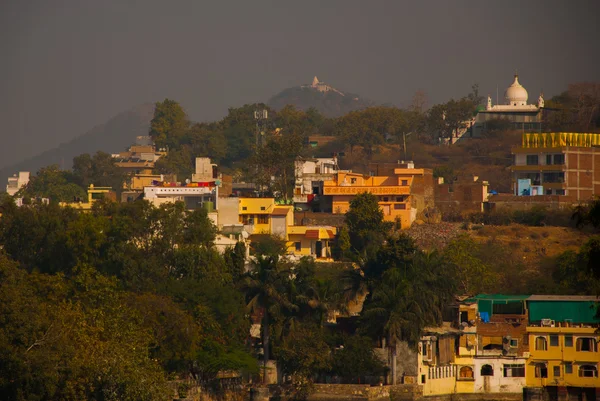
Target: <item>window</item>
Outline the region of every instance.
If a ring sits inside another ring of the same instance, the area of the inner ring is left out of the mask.
[[[356,184],[357,180],[356,178],[351,178],[351,184]]]
[[[403,197],[396,197],[396,202],[403,202]]]
[[[504,365],[503,366],[503,371],[504,377],[525,377],[525,365],[523,364],[506,364]]]
[[[597,350],[596,342],[594,338],[584,337],[580,337],[582,338],[577,338],[576,346],[576,350],[578,351],[585,352],[596,352]]]
[[[401,185],[403,186],[407,186],[408,184],[408,180],[401,180]]]
[[[421,376],[421,380],[422,384],[425,384],[426,382],[426,375],[422,374]]]
[[[242,208],[243,211],[246,211],[247,209],[246,205],[245,207],[244,205]]]
[[[480,376],[492,376],[494,375],[493,368],[491,365],[487,365],[487,364],[482,366],[480,374],[482,375]]]
[[[268,215],[258,215],[258,224],[268,224],[269,220],[269,219]]]
[[[553,376],[556,377],[560,377],[561,373],[560,370],[560,366],[554,366],[553,369]]]
[[[555,155],[554,156],[554,163],[552,164],[559,165],[565,164],[565,155],[563,154],[557,154]]]
[[[559,346],[558,335],[550,335],[550,346]]]
[[[564,196],[566,192],[565,191],[564,189],[557,189],[555,192],[556,195],[562,195]]]
[[[300,252],[302,247],[301,246],[301,242],[295,242],[295,250],[298,252]]]
[[[406,209],[406,205],[404,204],[394,204],[394,209],[397,210],[404,210]]]
[[[538,165],[538,155],[526,155],[526,165]]]
[[[474,375],[473,374],[473,369],[469,366],[464,366],[460,368],[459,373],[459,378],[464,379],[473,379]]]
[[[581,365],[579,368],[579,377],[591,377],[595,378],[599,376],[598,375],[597,367],[593,365]]]
[[[383,202],[389,202],[389,197],[383,197]]]
[[[564,346],[567,347],[572,347],[573,345],[573,336],[571,335],[566,335],[564,338]]]
[[[254,223],[254,216],[252,215],[241,215],[240,218],[242,224],[247,225],[253,225]]]
[[[261,206],[260,209],[262,211],[266,210],[266,207],[265,206]]]
[[[460,314],[460,323],[465,322],[467,322],[467,324],[469,320],[468,317],[468,311],[461,311]]]
[[[572,363],[568,362],[565,362],[565,374],[572,374]]]
[[[511,339],[510,342],[510,346],[511,348],[515,348],[518,347],[518,340],[516,339]]]
[[[552,155],[546,155],[546,165],[551,165],[552,163]]]
[[[545,337],[537,337],[535,343],[535,349],[538,350],[544,351],[547,350],[547,341]]]
[[[548,378],[547,367],[545,363],[536,363],[535,366],[535,377],[538,378]]]

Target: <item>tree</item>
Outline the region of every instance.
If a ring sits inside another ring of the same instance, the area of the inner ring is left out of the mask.
[[[282,370],[284,375],[292,377],[295,384],[305,385],[312,380],[309,380],[319,373],[325,371],[330,368],[330,350],[324,338],[323,327],[312,324],[301,324],[284,339],[281,345],[275,347],[274,352],[277,357],[278,363]]]
[[[182,145],[179,149],[171,150],[164,156],[157,160],[155,164],[155,170],[161,174],[175,174],[180,182],[184,182],[186,179],[191,177],[195,170],[194,164],[195,162],[195,158],[189,145]]]
[[[284,134],[279,136],[275,136],[269,139],[264,147],[259,150],[252,159],[251,168],[257,172],[255,182],[263,187],[267,188],[269,193],[281,197],[286,200],[291,197],[294,184],[294,161],[302,154],[303,146],[302,136],[298,134]]]
[[[253,267],[245,276],[240,286],[246,294],[247,305],[250,310],[255,313],[262,313],[262,319],[261,326],[263,337],[263,367],[265,371],[264,381],[266,379],[266,369],[269,358],[270,346],[270,326],[272,318],[277,317],[283,308],[290,310],[296,308],[285,295],[285,291],[290,275],[283,263],[281,263],[278,256],[271,256],[257,255]]]
[[[164,373],[157,363],[149,358],[148,348],[152,341],[151,337],[141,326],[138,316],[123,304],[130,295],[118,291],[115,280],[104,277],[90,268],[81,268],[71,280],[65,281],[62,276],[25,272],[0,256],[0,315],[4,318],[0,327],[0,391],[8,400],[43,399],[161,400],[168,395]]]
[[[345,221],[349,233],[351,249],[355,256],[364,257],[374,256],[386,235],[391,228],[393,223],[384,221],[383,212],[379,206],[376,196],[368,193],[361,193],[354,197],[350,203],[350,207],[345,216]]]
[[[164,148],[175,149],[179,146],[179,142],[186,133],[189,128],[189,122],[186,114],[180,104],[167,98],[162,102],[156,102],[153,119],[151,121],[149,134],[158,148]]]
[[[77,179],[71,172],[58,169],[58,165],[52,165],[40,169],[35,176],[30,179],[29,183],[18,192],[17,196],[22,196],[28,198],[49,198],[51,202],[57,203],[60,202],[71,202],[78,199],[82,200],[87,198],[86,192],[83,188],[76,184]]]
[[[588,82],[581,82],[568,85],[568,90],[554,97],[546,102],[546,107],[553,111],[549,115],[549,119],[548,124],[551,129],[557,131],[575,131],[584,132],[597,131],[600,127],[600,83]]]
[[[128,178],[124,172],[115,164],[115,160],[110,154],[100,151],[91,156],[86,153],[76,157],[73,160],[73,174],[79,185],[86,189],[90,184],[101,187],[110,187],[118,193],[123,189],[123,185]]]
[[[471,295],[477,294],[495,288],[494,284],[496,279],[495,275],[491,272],[490,267],[483,263],[476,255],[478,246],[466,233],[459,236],[447,245],[443,253],[447,268],[452,269],[455,273],[460,284],[458,289],[462,294]]]
[[[376,377],[381,376],[385,373],[385,367],[374,351],[371,338],[364,336],[355,335],[353,336],[347,336],[343,338],[343,347],[334,350],[332,357],[332,363],[331,374],[337,376],[341,377],[344,383],[360,383],[362,378],[366,376]]]
[[[465,123],[471,118],[474,107],[473,101],[467,98],[462,98],[458,100],[452,99],[446,103],[433,106],[428,112],[427,123],[430,135],[445,139],[450,139],[461,129],[465,128]]]

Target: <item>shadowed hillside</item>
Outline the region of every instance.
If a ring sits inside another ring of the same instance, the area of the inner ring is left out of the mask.
[[[82,135],[53,149],[44,152],[27,160],[6,167],[0,170],[0,190],[3,190],[8,178],[19,171],[29,171],[34,175],[40,168],[53,164],[57,164],[63,168],[70,168],[74,157],[84,153],[94,153],[98,151],[103,151],[109,153],[115,153],[123,150],[135,142],[136,136],[147,135],[154,110],[154,104],[143,104],[117,115],[105,123],[94,128]]]
[[[357,95],[349,93],[341,94],[335,91],[321,92],[308,87],[294,87],[283,90],[268,101],[268,105],[274,109],[279,110],[288,104],[293,105],[299,109],[306,110],[310,108],[314,108],[327,117],[333,118],[343,115],[355,110],[360,110],[375,105],[371,100],[364,99]]]

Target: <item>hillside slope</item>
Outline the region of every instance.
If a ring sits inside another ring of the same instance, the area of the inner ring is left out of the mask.
[[[147,135],[154,108],[154,104],[143,104],[121,113],[112,118],[105,123],[94,128],[82,135],[53,149],[46,151],[34,157],[4,168],[0,170],[0,190],[3,190],[8,178],[19,171],[29,171],[34,175],[40,168],[53,164],[66,168],[71,168],[73,158],[83,153],[94,153],[98,151],[103,151],[109,153],[115,153],[123,150],[135,142],[136,136]]]

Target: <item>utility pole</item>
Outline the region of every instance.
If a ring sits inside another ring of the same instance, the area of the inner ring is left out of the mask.
[[[264,137],[265,133],[264,130],[268,116],[268,112],[265,108],[260,110],[254,110],[254,117],[256,121],[256,138],[255,153],[257,157],[260,150],[264,145]],[[256,172],[258,178],[260,167],[257,162]],[[262,184],[259,190],[259,195],[262,196]]]
[[[265,123],[268,117],[268,112],[265,108],[261,110],[256,110],[254,113],[254,117],[256,121],[256,152],[258,153],[259,148],[264,145],[264,138],[265,132],[260,128],[264,128]]]
[[[411,135],[413,132],[408,133],[403,132],[403,140],[404,158],[405,163],[407,160],[407,156],[406,141],[406,137]]]

